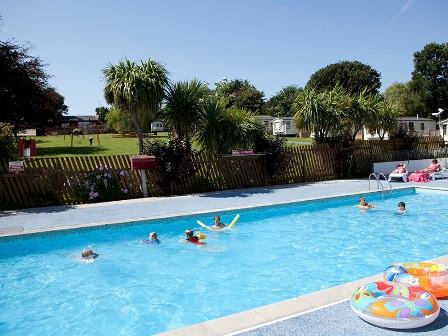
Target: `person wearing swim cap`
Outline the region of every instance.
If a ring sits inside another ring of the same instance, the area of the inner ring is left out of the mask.
[[[196,236],[194,236],[194,233],[192,229],[189,229],[185,230],[186,241],[188,242],[195,243],[195,244],[200,243],[199,238]]]
[[[160,239],[159,241],[158,236],[156,232],[152,232],[148,235],[148,239],[143,240],[143,243],[148,244],[156,244],[156,245],[160,244]]]

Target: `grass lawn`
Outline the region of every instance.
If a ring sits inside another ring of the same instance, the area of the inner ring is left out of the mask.
[[[287,145],[294,146],[302,146],[309,145],[313,144],[314,139],[310,138],[300,137],[286,137],[287,141]]]
[[[64,135],[52,136],[45,136],[37,137],[37,157],[43,157],[71,156],[88,155],[108,155],[131,154],[137,154],[138,151],[137,138],[113,138],[111,134],[100,134],[100,145],[98,145],[97,137],[96,133],[92,135],[78,136],[73,136],[73,147],[71,147],[71,135],[66,135],[64,140]],[[162,133],[157,139],[167,140],[167,135]],[[93,145],[90,147],[89,140],[89,136],[93,136]]]
[[[138,150],[137,142],[137,138],[113,138],[111,134],[100,134],[100,145],[98,145],[97,138],[97,134],[92,134],[94,135],[76,136],[73,137],[73,147],[71,147],[71,135],[66,135],[64,140],[64,135],[52,136],[45,136],[37,137],[37,157],[44,157],[71,156],[90,155],[118,155],[123,154],[130,155],[137,154]],[[313,139],[309,138],[287,137],[287,145],[294,146],[302,146],[312,144]],[[158,137],[152,136],[155,139],[167,140],[167,134],[160,133]],[[93,145],[89,146],[89,136],[93,136]],[[199,146],[193,142],[193,149],[199,149]]]

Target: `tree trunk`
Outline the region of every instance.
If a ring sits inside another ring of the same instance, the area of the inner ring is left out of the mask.
[[[143,154],[143,141],[142,130],[143,129],[139,128],[137,130],[138,139],[138,143],[139,153],[140,155]]]

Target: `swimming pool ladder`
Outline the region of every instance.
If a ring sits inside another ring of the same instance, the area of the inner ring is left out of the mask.
[[[383,184],[381,180],[381,177],[388,183],[389,187],[389,193],[393,192],[392,191],[392,186],[391,184],[383,173],[375,174],[376,173],[371,173],[369,176],[369,190],[371,190],[371,182],[372,176],[377,182],[377,187],[378,191],[381,187],[382,196],[384,193],[384,188]]]

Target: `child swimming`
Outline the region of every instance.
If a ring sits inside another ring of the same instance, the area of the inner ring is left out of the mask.
[[[159,241],[158,236],[156,232],[152,232],[148,235],[148,239],[143,240],[143,243],[146,244],[156,244],[156,245],[160,244],[160,239]]]
[[[367,203],[364,197],[360,197],[359,200],[359,204],[358,202],[357,208],[363,210],[369,210],[370,208],[374,208],[376,207],[372,204]]]

